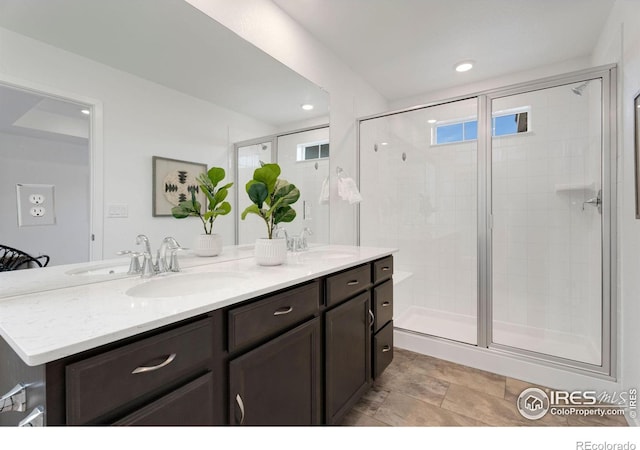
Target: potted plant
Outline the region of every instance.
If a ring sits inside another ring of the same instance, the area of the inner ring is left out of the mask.
[[[253,178],[246,185],[246,192],[253,203],[244,210],[240,218],[244,220],[248,214],[254,214],[258,216],[265,222],[267,230],[267,238],[257,239],[255,249],[257,263],[261,265],[280,265],[286,260],[287,244],[286,239],[274,237],[274,231],[279,223],[287,223],[293,221],[296,216],[296,211],[290,206],[300,198],[300,192],[295,185],[279,177],[281,172],[279,165],[274,163],[265,164],[261,162],[261,166],[254,171]]]
[[[196,237],[193,248],[195,254],[201,256],[215,256],[221,253],[222,247],[222,237],[217,234],[212,234],[213,224],[217,217],[223,215],[227,215],[231,210],[231,205],[225,200],[228,194],[228,190],[234,183],[229,183],[219,188],[216,187],[225,177],[226,174],[224,169],[219,167],[213,167],[206,173],[200,174],[197,179],[200,188],[205,194],[208,201],[208,205],[203,215],[201,203],[196,200],[195,189],[191,189],[191,199],[186,201],[181,202],[171,210],[173,217],[181,219],[191,216],[199,217],[202,222],[205,233]]]

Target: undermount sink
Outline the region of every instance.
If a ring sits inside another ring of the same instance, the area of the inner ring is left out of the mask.
[[[71,270],[66,272],[68,275],[77,276],[85,276],[108,275],[119,275],[126,274],[129,269],[129,265],[115,265],[100,265],[84,268],[80,268]]]
[[[232,272],[202,272],[204,273],[181,274],[171,275],[165,278],[159,278],[151,279],[147,282],[133,287],[127,290],[125,294],[132,297],[149,298],[167,298],[191,295],[209,291],[214,291],[234,287],[250,277],[243,274]]]
[[[307,252],[303,253],[311,257],[321,259],[327,259],[331,260],[336,259],[342,259],[355,257],[356,253],[333,250],[314,250],[312,249]]]

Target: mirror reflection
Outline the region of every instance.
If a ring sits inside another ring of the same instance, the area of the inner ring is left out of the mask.
[[[49,254],[52,265],[114,257],[119,250],[136,250],[135,235],[142,233],[150,237],[154,249],[165,236],[172,236],[189,248],[201,227],[197,218],[152,217],[152,156],[158,156],[225,168],[230,182],[236,174],[234,144],[253,141],[262,136],[274,136],[269,145],[270,156],[288,168],[282,170],[292,182],[299,177],[302,194],[309,197],[298,205],[300,224],[312,225],[315,242],[328,242],[328,205],[319,206],[321,169],[329,165],[326,157],[314,161],[298,160],[297,145],[328,139],[328,94],[182,0],[97,1],[69,0],[46,2],[34,0],[0,0],[0,41],[2,45],[2,71],[0,75],[0,206],[5,213],[0,220],[1,244],[23,249],[32,255]],[[18,184],[53,186],[54,197],[53,224],[24,225],[18,221]],[[223,235],[224,246],[235,244],[241,205],[229,215],[217,221],[214,232]],[[323,128],[327,137],[302,136],[292,141],[293,131]],[[246,195],[243,190],[229,198],[234,206]],[[314,104],[312,111],[302,109],[302,104]],[[251,244],[250,238],[237,240]]]
[[[250,204],[250,200],[243,195],[246,183],[252,179],[254,170],[264,163],[277,162],[282,170],[281,177],[294,184],[300,190],[301,196],[294,206],[296,217],[292,222],[279,226],[289,238],[302,237],[304,232],[304,240],[309,244],[329,244],[329,166],[330,150],[328,125],[308,128],[234,144],[237,171],[236,178],[239,182],[235,185],[238,201],[235,209],[240,213]],[[254,243],[257,238],[265,237],[264,224],[249,217],[238,222],[236,231],[237,243],[241,245]]]

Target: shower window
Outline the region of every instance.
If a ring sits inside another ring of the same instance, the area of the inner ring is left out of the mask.
[[[477,139],[477,119],[474,117],[469,119],[443,122],[439,122],[434,126],[431,140],[432,144],[437,145],[456,143],[475,140]],[[529,132],[530,106],[526,107],[516,108],[495,113],[492,119],[492,136],[497,137]]]
[[[324,142],[319,142],[300,144],[297,145],[297,161],[302,161],[315,160],[320,159],[329,158],[329,141],[322,141]]]

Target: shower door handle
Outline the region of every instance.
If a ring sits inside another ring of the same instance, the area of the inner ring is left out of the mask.
[[[584,212],[584,205],[589,204],[593,206],[597,207],[599,213],[601,214],[602,212],[601,190],[599,190],[596,197],[590,199],[584,202],[583,201],[582,209]]]

